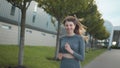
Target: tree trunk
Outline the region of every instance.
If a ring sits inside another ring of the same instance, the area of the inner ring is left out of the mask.
[[[90,46],[92,49],[92,37],[90,33]]]
[[[24,42],[25,34],[25,27],[26,13],[26,9],[24,8],[22,9],[21,10],[21,14],[22,12],[21,17],[21,23],[20,27],[21,25],[20,36],[20,40],[19,47],[18,60],[18,64],[20,67],[23,66],[23,62],[24,52],[24,44],[25,40]]]
[[[60,29],[61,23],[60,25],[61,21],[59,19],[58,22],[58,27],[57,31],[58,29],[57,33],[56,44],[56,48],[55,55],[54,59],[57,60],[57,56],[59,51],[59,39],[60,33]]]

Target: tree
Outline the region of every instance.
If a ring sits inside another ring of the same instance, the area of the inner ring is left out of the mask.
[[[84,0],[81,5],[82,5],[82,8],[78,8],[81,9],[79,11],[72,14],[70,15],[74,15],[74,14],[79,18],[84,18],[88,16],[93,13],[95,13],[96,9],[97,11],[97,7],[94,3],[94,0]]]
[[[85,0],[37,0],[39,4],[39,7],[41,7],[49,14],[54,17],[55,17],[58,22],[57,38],[56,41],[56,46],[55,59],[57,59],[57,55],[59,50],[59,43],[60,29],[63,18],[68,15],[76,12],[82,9],[79,9],[80,7],[83,8],[82,7],[81,3]]]
[[[95,35],[94,35],[96,39],[103,40],[108,38],[110,34],[109,33],[104,26],[101,26],[99,30],[100,31],[97,31]]]
[[[20,35],[20,42],[19,47],[18,60],[18,66],[22,67],[23,66],[23,62],[24,50],[24,43],[25,31],[25,27],[26,15],[26,11],[30,4],[32,0],[7,0],[8,2],[12,4],[12,6],[14,6],[20,9],[21,11],[21,23],[20,28],[21,26]]]
[[[97,9],[97,5],[96,5],[94,0],[85,0],[82,4],[83,6],[81,10],[77,12],[72,14],[73,15],[74,14],[79,18],[84,18],[84,19],[81,23],[85,25],[86,27],[87,25],[87,33],[91,34],[90,35],[90,41],[92,45],[94,44],[92,44],[93,40],[92,37],[96,39],[107,39],[105,38],[109,37],[109,35],[107,31],[106,30],[103,25],[104,21],[101,17],[101,15]],[[103,35],[100,35],[101,34]]]

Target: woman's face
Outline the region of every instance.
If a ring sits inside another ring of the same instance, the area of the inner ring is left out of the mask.
[[[73,22],[71,21],[66,21],[65,24],[65,28],[68,34],[70,34],[74,33],[75,26]]]

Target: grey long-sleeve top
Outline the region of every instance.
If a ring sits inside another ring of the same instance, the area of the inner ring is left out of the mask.
[[[60,38],[60,45],[59,52],[62,53],[68,53],[66,49],[65,51],[65,44],[68,43],[73,51],[75,52],[72,54],[75,58],[76,59],[82,61],[84,60],[85,54],[85,43],[83,39],[80,35],[74,35],[72,36],[65,36]]]

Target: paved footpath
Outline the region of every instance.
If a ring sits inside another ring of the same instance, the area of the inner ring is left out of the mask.
[[[96,58],[84,67],[85,68],[120,68],[120,49],[115,49],[117,50],[113,49],[109,51],[107,51]]]

